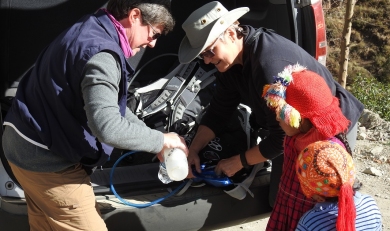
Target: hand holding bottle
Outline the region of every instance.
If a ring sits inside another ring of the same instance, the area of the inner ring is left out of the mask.
[[[186,178],[188,174],[188,164],[187,160],[188,150],[184,138],[175,133],[172,132],[164,134],[164,143],[163,150],[157,155],[160,160],[160,169],[158,175],[159,179],[165,184],[169,183],[173,181],[180,181]]]
[[[187,157],[183,150],[182,150],[178,148],[167,148],[169,149],[165,149],[163,153],[163,157],[164,161],[160,163],[160,169],[158,175],[159,179],[165,184],[169,183],[173,181],[179,181],[183,180],[187,177],[188,173],[188,166]]]

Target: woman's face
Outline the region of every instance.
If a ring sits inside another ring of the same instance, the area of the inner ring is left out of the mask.
[[[157,40],[156,35],[161,33],[164,29],[162,25],[153,25],[144,20],[140,11],[136,8],[129,11],[129,20],[131,20],[131,27],[127,29],[127,35],[130,46],[135,54],[142,48],[146,48],[146,46],[153,48],[155,45]]]
[[[240,63],[238,57],[242,49],[242,44],[237,44],[240,42],[242,43],[242,40],[232,39],[227,30],[224,34],[224,40],[218,38],[207,47],[199,56],[203,58],[204,62],[207,64],[213,64],[217,68],[219,72],[224,72],[231,68],[234,65]]]
[[[129,39],[130,46],[133,50],[135,53],[139,51],[141,47],[145,49],[148,45],[151,49],[155,46],[157,39],[153,39],[156,34],[160,34],[163,29],[161,25],[150,25],[146,23],[144,26],[141,22],[137,23],[137,21],[134,25],[132,36]]]

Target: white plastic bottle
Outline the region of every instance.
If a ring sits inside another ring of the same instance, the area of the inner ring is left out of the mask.
[[[163,154],[164,158],[164,163],[160,163],[160,168],[158,176],[161,181],[166,184],[171,182],[174,181],[180,181],[185,179],[188,174],[188,165],[187,158],[183,150],[176,148],[172,148],[170,149],[165,149]]]
[[[159,170],[158,175],[158,177],[162,183],[167,184],[173,181],[171,180],[173,179],[170,179],[167,173],[166,166],[165,167],[165,162],[160,162]]]

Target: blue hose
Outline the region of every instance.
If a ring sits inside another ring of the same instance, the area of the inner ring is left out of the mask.
[[[122,159],[129,155],[136,153],[138,151],[131,151],[122,155],[115,163],[112,168],[110,172],[110,176],[109,180],[110,184],[110,188],[111,190],[118,200],[120,200],[123,204],[134,207],[139,208],[143,208],[148,207],[155,204],[160,202],[167,198],[168,198],[176,193],[186,185],[186,181],[185,181],[174,190],[168,194],[163,197],[162,197],[151,202],[142,204],[132,203],[126,200],[125,200],[118,195],[113,185],[113,176],[114,170],[115,168]]]

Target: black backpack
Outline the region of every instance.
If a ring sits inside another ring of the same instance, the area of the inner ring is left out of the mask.
[[[190,145],[198,127],[201,118],[210,102],[215,91],[216,83],[214,74],[216,70],[214,66],[204,64],[203,60],[195,60],[187,64],[176,64],[170,73],[163,77],[143,87],[134,87],[138,85],[130,83],[129,91],[128,106],[132,112],[145,122],[145,124],[151,128],[165,132],[175,132],[184,137],[188,146]],[[199,153],[201,164],[211,166],[216,165],[220,159],[228,158],[252,147],[257,144],[257,136],[250,125],[250,109],[244,105],[239,105],[237,109],[233,114],[230,121],[224,130]],[[242,169],[229,179],[231,183],[225,189],[226,192],[234,190],[237,185],[239,185],[255,170],[255,175],[260,169],[267,168],[262,165],[255,168],[247,169]],[[245,185],[244,196],[249,189]],[[239,197],[238,199],[243,199],[242,192]]]

